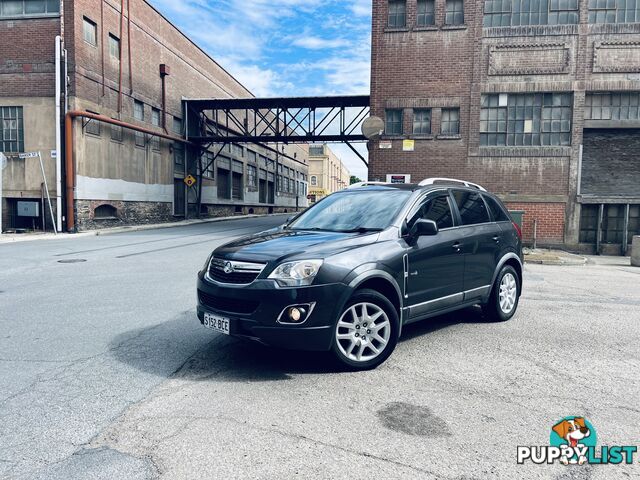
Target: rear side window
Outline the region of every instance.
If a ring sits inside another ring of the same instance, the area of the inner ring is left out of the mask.
[[[495,222],[510,221],[510,218],[506,212],[505,212],[503,207],[492,197],[488,195],[483,195],[484,198]]]
[[[453,218],[447,195],[442,195],[435,198],[432,198],[424,202],[419,209],[412,217],[407,224],[410,229],[418,219],[433,220],[437,225],[439,229],[449,228],[453,227]]]
[[[477,193],[458,190],[454,190],[453,195],[459,211],[463,225],[472,225],[484,223],[488,223],[490,220],[489,214],[486,206],[480,195]]]

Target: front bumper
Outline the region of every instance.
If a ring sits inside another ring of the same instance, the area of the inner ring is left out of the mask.
[[[342,308],[352,293],[350,287],[340,283],[294,288],[280,288],[273,280],[259,279],[248,285],[232,285],[220,284],[205,280],[202,271],[198,276],[198,304],[197,309],[199,320],[203,323],[205,311],[231,319],[230,332],[232,336],[250,338],[272,346],[291,349],[321,351],[329,350],[332,344],[334,327]],[[282,311],[289,306],[315,302],[315,307],[304,323],[298,325],[282,324],[277,321]]]

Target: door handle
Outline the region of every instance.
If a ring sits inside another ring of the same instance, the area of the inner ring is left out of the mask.
[[[452,248],[458,252],[460,252],[461,249],[463,245],[461,243],[457,242],[452,245]]]
[[[496,236],[492,237],[493,241],[495,241],[497,243],[501,242],[500,241],[500,236]]]

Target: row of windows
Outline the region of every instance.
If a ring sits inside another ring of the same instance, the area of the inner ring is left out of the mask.
[[[28,17],[31,16],[56,15],[60,13],[60,0],[0,0],[0,18]]]
[[[585,102],[585,120],[640,120],[640,92],[609,92],[607,93],[590,93],[586,95]]]
[[[485,0],[484,21],[484,27],[531,25],[577,24],[579,20],[578,0]]]
[[[446,135],[457,136],[460,132],[460,115],[459,108],[441,108],[440,135]],[[413,126],[412,133],[415,135],[428,135],[432,133],[431,121],[432,109],[413,109]],[[404,113],[403,109],[388,109],[386,112],[385,135],[402,135],[404,132],[403,126],[404,120]]]
[[[278,191],[285,193],[296,193],[295,187],[296,183],[296,179],[304,179],[306,176],[292,168],[284,167],[280,164],[280,174],[278,177]],[[216,168],[215,161],[215,155],[211,152],[205,152],[201,157],[201,169],[203,176],[211,179],[215,178],[215,173]],[[258,166],[249,164],[247,166],[247,184],[248,188],[253,189],[257,188],[257,176]],[[227,157],[222,156],[218,157],[219,163],[226,165],[231,165],[231,159]],[[242,163],[234,160],[233,162],[237,169],[242,169]],[[237,146],[241,149],[243,147]],[[251,151],[249,153],[256,153]]]
[[[85,42],[93,46],[98,46],[98,35],[97,24],[92,20],[86,17],[83,17],[83,38]],[[116,60],[119,60],[121,56],[121,50],[120,39],[114,34],[110,32],[108,35],[108,48],[110,56]]]
[[[579,0],[484,0],[484,14],[483,23],[485,27],[495,27],[529,25],[552,25],[575,24],[579,23]],[[588,23],[627,23],[640,22],[640,0],[588,0]],[[387,24],[389,28],[403,28],[407,26],[407,0],[389,0]],[[417,6],[415,23],[417,27],[435,26],[435,0],[417,0]],[[464,25],[464,5],[463,0],[445,0],[445,25]]]
[[[403,28],[407,26],[407,9],[406,0],[389,0],[388,7],[388,20],[387,25],[391,28]],[[416,26],[431,26],[435,25],[435,0],[417,0],[417,5]],[[464,4],[463,0],[445,0],[445,25],[464,25]]]
[[[484,223],[508,221],[511,219],[495,199],[487,195],[455,189],[452,193],[460,215],[462,225],[475,225]],[[440,229],[450,228],[454,226],[453,216],[449,194],[444,194],[424,201],[410,217],[406,224],[410,230],[418,219],[433,220]]]

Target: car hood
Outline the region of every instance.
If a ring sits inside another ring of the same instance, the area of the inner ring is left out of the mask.
[[[237,260],[261,262],[280,261],[292,257],[304,254],[307,258],[321,258],[373,243],[378,239],[379,232],[366,234],[312,231],[294,231],[278,229],[268,231],[245,237],[239,239],[219,247],[214,253],[216,257]]]

